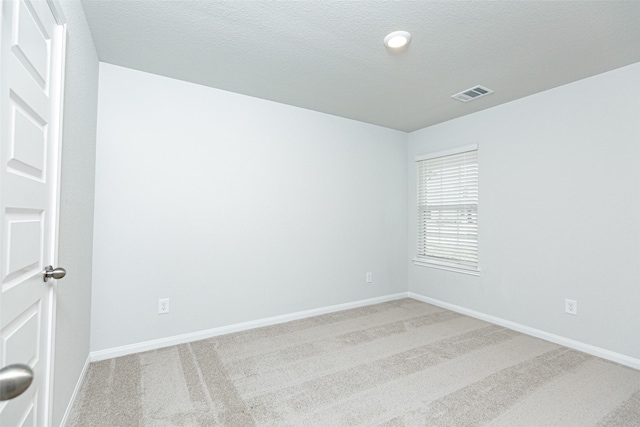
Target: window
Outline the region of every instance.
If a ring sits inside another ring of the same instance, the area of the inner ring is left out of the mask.
[[[478,148],[477,143],[455,149],[416,157],[418,181],[417,185],[418,207],[418,243],[416,264],[476,274],[478,270]]]

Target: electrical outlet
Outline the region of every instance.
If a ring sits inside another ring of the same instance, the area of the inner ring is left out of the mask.
[[[159,299],[158,302],[158,314],[164,314],[169,313],[169,300],[170,299],[167,298],[163,299]]]
[[[372,274],[371,272],[367,272],[366,275],[366,283],[372,283]]]
[[[575,300],[565,299],[565,313],[573,315],[577,315],[577,301]]]

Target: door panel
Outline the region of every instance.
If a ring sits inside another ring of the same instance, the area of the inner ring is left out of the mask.
[[[58,24],[47,2],[26,0],[2,1],[0,114],[0,368],[15,363],[27,364],[34,370],[34,381],[24,394],[8,401],[0,402],[0,426],[43,426],[49,423],[48,409],[51,366],[51,347],[52,315],[55,281],[43,282],[43,267],[56,264],[57,173],[58,165],[62,68],[64,28]]]
[[[11,116],[10,130],[11,134],[9,158],[7,166],[11,172],[27,177],[29,177],[39,182],[43,182],[45,177],[46,137],[46,123],[31,110],[20,100],[14,95],[11,100],[10,112]]]
[[[39,270],[42,256],[43,224],[42,211],[21,209],[23,210],[7,208],[4,216],[7,242],[4,259],[5,263],[4,274],[5,276],[2,281],[4,291],[20,280],[11,280],[25,274],[34,274]]]
[[[55,25],[55,22],[47,21],[46,13],[42,14],[43,20],[32,8],[38,4],[22,2],[16,4],[17,11],[16,13],[18,25],[13,28],[12,35],[12,49],[17,59],[21,61],[23,65],[42,89],[46,88],[49,60],[49,43],[50,39],[44,27],[48,26],[51,30],[51,24]]]
[[[38,347],[40,332],[40,320],[39,315],[42,311],[38,304],[35,304],[24,311],[4,328],[3,334],[2,338],[5,352],[5,364],[25,363],[31,365],[35,365],[38,361],[39,351]]]

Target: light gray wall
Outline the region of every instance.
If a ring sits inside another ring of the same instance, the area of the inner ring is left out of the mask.
[[[60,424],[89,353],[93,231],[95,157],[98,85],[98,59],[80,1],[62,1],[61,5],[67,21],[68,28],[64,105],[60,208],[59,265],[67,269],[67,276],[58,283],[53,402],[53,425]]]
[[[481,276],[476,277],[409,264],[409,290],[430,297],[633,357],[640,357],[640,200],[640,64],[634,64],[409,134],[408,165],[409,259],[416,256],[416,172],[414,157],[419,154],[471,143],[479,143],[479,253]],[[578,316],[564,314],[564,298],[578,300]]]
[[[407,291],[406,133],[102,63],[100,67],[100,86],[96,186],[91,350],[95,351],[262,318]],[[170,314],[157,315],[158,298],[170,298]],[[373,272],[373,284],[365,284],[365,272]]]

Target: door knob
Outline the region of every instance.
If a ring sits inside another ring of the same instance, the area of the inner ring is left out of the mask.
[[[13,364],[0,369],[0,401],[12,399],[20,395],[28,389],[33,379],[33,371],[28,365],[20,364]]]
[[[45,268],[44,277],[44,281],[46,282],[51,278],[58,280],[56,279],[62,279],[66,274],[66,270],[63,268],[59,267],[54,269],[51,265]]]

